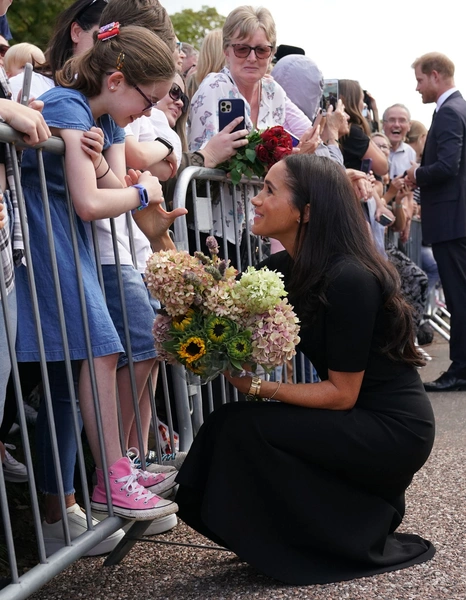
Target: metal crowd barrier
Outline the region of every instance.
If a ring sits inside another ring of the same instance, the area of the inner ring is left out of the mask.
[[[76,475],[81,489],[81,496],[78,501],[84,508],[87,518],[87,532],[75,540],[71,540],[66,514],[65,498],[51,394],[43,341],[41,321],[28,236],[24,236],[26,261],[39,346],[42,387],[41,402],[45,403],[51,442],[65,542],[65,546],[47,558],[41,524],[41,497],[37,494],[34,470],[34,454],[29,439],[33,432],[34,426],[27,422],[21,387],[21,381],[14,345],[15,334],[13,330],[7,304],[3,303],[5,328],[7,333],[8,347],[0,350],[9,353],[12,365],[11,374],[15,392],[20,430],[20,443],[28,473],[28,484],[11,484],[5,481],[0,460],[0,504],[1,508],[0,555],[0,600],[16,600],[27,598],[69,565],[78,559],[103,540],[128,522],[124,519],[114,516],[108,484],[96,378],[93,361],[80,268],[80,263],[73,217],[74,211],[69,194],[67,200],[76,269],[91,377],[92,392],[106,483],[109,517],[94,526],[91,517],[90,495],[84,450],[81,438],[81,432],[64,316],[50,214],[43,158],[43,150],[64,156],[64,144],[60,138],[52,138],[36,149],[41,182],[42,199],[47,226],[48,244],[53,273],[49,293],[55,296],[58,308],[57,323],[62,335],[66,375],[74,428],[74,435],[78,446]],[[25,495],[19,485],[28,486],[27,499],[32,517],[34,530],[28,545],[37,545],[37,565],[22,574],[18,566],[16,523],[11,521],[12,509],[15,505],[15,494]],[[175,404],[170,394],[165,368],[162,364],[160,377],[163,409],[168,423],[171,448],[175,448],[172,408]],[[121,559],[135,542],[135,535],[140,534],[151,524],[147,521],[133,524],[113,558],[114,562]],[[20,220],[23,232],[27,232],[26,209],[20,183],[19,165],[14,160],[14,177],[18,194]],[[9,143],[12,150],[23,147],[22,138],[6,124],[0,123],[0,141]],[[129,364],[139,446],[143,447],[140,418],[132,358],[129,351]],[[153,389],[151,395],[152,421],[152,431],[155,438],[155,450],[160,464],[164,458],[159,440],[157,410]],[[117,254],[115,256],[121,300],[124,306],[123,286]],[[2,268],[0,271],[0,290],[2,298],[7,298]],[[187,447],[181,431],[181,447]]]

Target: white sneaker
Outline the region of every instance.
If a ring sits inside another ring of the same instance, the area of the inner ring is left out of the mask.
[[[17,461],[6,449],[16,450],[15,446],[11,444],[5,443],[5,456],[4,460],[2,464],[3,468],[4,478],[7,481],[19,483],[26,482],[28,481],[28,476],[27,469],[25,465]]]
[[[64,547],[65,543],[62,520],[49,525],[46,521],[42,521],[42,529],[47,557]],[[88,531],[86,515],[77,503],[67,509],[67,516],[69,527],[71,540],[74,540],[82,534]],[[87,552],[84,556],[94,556],[111,552],[126,533],[121,528]],[[99,524],[97,520],[93,518],[92,521],[94,525]]]
[[[175,514],[171,514],[154,520],[146,530],[143,535],[146,536],[154,535],[164,533],[172,529],[177,526],[178,522],[177,518]],[[106,516],[108,515],[99,513],[92,511],[92,517],[100,521],[108,517]],[[126,534],[130,528],[134,523],[134,521],[130,521],[122,528]]]

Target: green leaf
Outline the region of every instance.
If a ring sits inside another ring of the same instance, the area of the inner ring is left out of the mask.
[[[234,185],[240,184],[238,183],[240,182],[242,175],[242,173],[237,171],[238,170],[234,170],[232,171],[231,172],[231,180]]]
[[[256,154],[255,150],[252,149],[247,147],[245,151],[245,154],[248,159],[250,162],[254,162],[256,158]]]

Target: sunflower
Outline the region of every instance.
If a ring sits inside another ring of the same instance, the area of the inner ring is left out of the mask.
[[[206,354],[206,345],[204,340],[198,337],[189,337],[185,342],[180,345],[178,352],[179,357],[185,360],[189,365],[199,359]]]
[[[191,324],[193,319],[194,313],[194,309],[188,309],[187,313],[183,315],[177,315],[172,318],[172,324],[173,328],[179,331],[183,331],[187,329]]]
[[[225,341],[237,332],[234,324],[231,320],[213,315],[206,320],[205,330],[208,337],[212,342],[221,343]]]
[[[228,354],[232,359],[241,361],[242,360],[249,358],[252,351],[252,348],[250,340],[251,335],[250,331],[247,330],[245,331],[228,342],[227,346],[227,350]]]

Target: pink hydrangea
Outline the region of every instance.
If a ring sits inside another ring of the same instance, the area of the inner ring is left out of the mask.
[[[169,340],[170,336],[169,332],[172,319],[167,315],[159,313],[154,321],[152,332],[154,337],[155,345],[157,352],[157,360],[162,361],[166,361],[171,364],[176,364],[174,357],[163,348],[163,343]]]
[[[145,273],[146,281],[150,293],[162,303],[170,316],[184,315],[193,303],[195,297],[214,285],[214,278],[206,272],[203,266],[197,258],[191,256],[186,252],[181,252],[174,250],[155,252],[148,260]]]
[[[300,339],[298,335],[299,331],[299,321],[291,306],[287,300],[283,299],[273,308],[259,315],[257,315],[251,320],[250,325],[252,332],[251,340],[252,344],[252,360],[267,369],[276,367],[281,365],[286,361],[291,359],[296,353],[295,346],[299,343]]]

